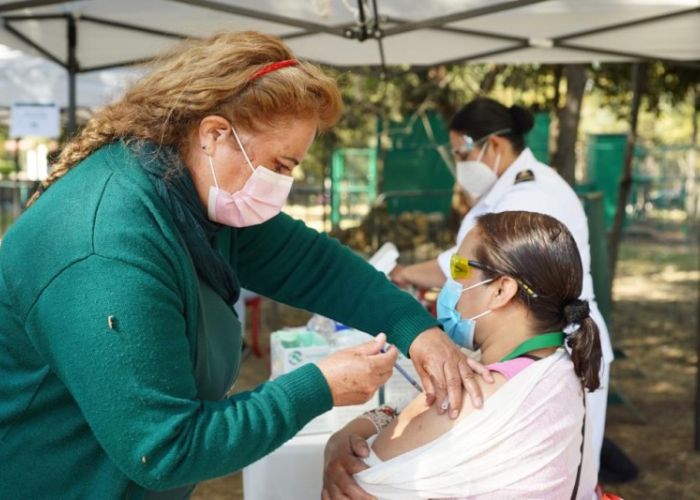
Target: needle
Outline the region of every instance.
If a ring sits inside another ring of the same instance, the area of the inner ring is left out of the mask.
[[[397,362],[394,366],[399,372],[414,388],[420,392],[423,392],[423,390],[419,383],[402,367]],[[385,344],[381,350],[384,354],[387,351],[391,344]]]

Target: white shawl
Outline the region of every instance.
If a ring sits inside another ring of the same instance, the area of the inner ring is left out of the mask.
[[[507,382],[488,399],[483,408],[468,415],[444,435],[416,449],[383,462],[372,453],[370,468],[355,475],[358,484],[369,493],[381,499],[400,500],[433,498],[570,499],[581,458],[582,422],[584,414],[581,385],[574,372],[571,360],[562,348],[555,353],[531,365]],[[589,456],[585,450],[577,498],[593,499],[596,480]],[[590,451],[588,443],[583,449]]]

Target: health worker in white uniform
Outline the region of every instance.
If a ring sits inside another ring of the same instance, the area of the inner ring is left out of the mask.
[[[582,299],[588,301],[592,317],[598,326],[603,357],[600,389],[587,395],[587,410],[592,421],[591,438],[597,470],[604,431],[610,366],[613,356],[608,330],[595,300],[590,265],[589,237],[587,220],[582,204],[573,190],[554,169],[536,160],[531,150],[525,146],[524,135],[532,129],[534,122],[532,115],[520,106],[506,107],[492,99],[480,97],[465,105],[454,117],[450,125],[450,140],[456,160],[456,180],[474,203],[462,221],[457,237],[456,246],[442,253],[437,259],[404,267],[397,267],[390,276],[398,286],[416,286],[425,288],[442,287],[450,272],[450,259],[467,233],[474,227],[476,218],[484,213],[521,210],[546,214],[565,224],[575,239],[581,256],[584,273]]]

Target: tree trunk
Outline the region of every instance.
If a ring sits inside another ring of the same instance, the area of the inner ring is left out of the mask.
[[[557,112],[559,128],[556,150],[552,156],[552,164],[569,184],[573,186],[575,182],[576,146],[581,108],[586,82],[586,66],[579,64],[569,64],[564,68],[567,84],[567,89],[565,105]]]
[[[564,66],[560,64],[557,64],[554,70],[554,94],[551,105],[550,109],[556,112],[559,110],[561,94],[560,88],[561,82],[563,75]]]
[[[554,95],[551,101],[549,102],[548,111],[551,118],[548,133],[548,164],[552,165],[555,156],[557,152],[557,142],[559,134],[559,117],[558,115],[560,107],[561,92],[560,90],[563,73],[564,65],[560,64],[555,66],[553,73],[554,79]]]
[[[608,251],[611,279],[614,280],[616,270],[619,245],[621,240],[626,206],[631,188],[634,153],[637,135],[637,126],[643,86],[646,76],[647,63],[633,63],[631,71],[631,83],[633,94],[630,112],[630,127],[628,133],[622,174],[620,182],[615,216],[611,233],[609,237]]]
[[[493,89],[495,85],[498,74],[502,72],[506,65],[499,64],[495,64],[490,67],[488,71],[481,81],[480,84],[480,95],[486,95],[490,94]]]

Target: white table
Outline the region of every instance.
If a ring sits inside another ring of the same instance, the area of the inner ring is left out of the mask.
[[[298,435],[286,443],[281,447],[243,470],[243,491],[245,500],[313,500],[320,499],[322,485],[323,463],[323,449],[331,433]]]
[[[335,408],[311,421],[300,433],[273,452],[247,467],[243,471],[243,491],[245,500],[320,500],[323,472],[323,453],[326,442],[333,432],[341,428],[348,422],[368,409],[377,408],[380,395],[376,395],[364,405]],[[418,393],[396,370],[384,387],[386,401],[393,406],[402,407]],[[409,359],[400,357],[398,363],[417,379],[417,375]]]

